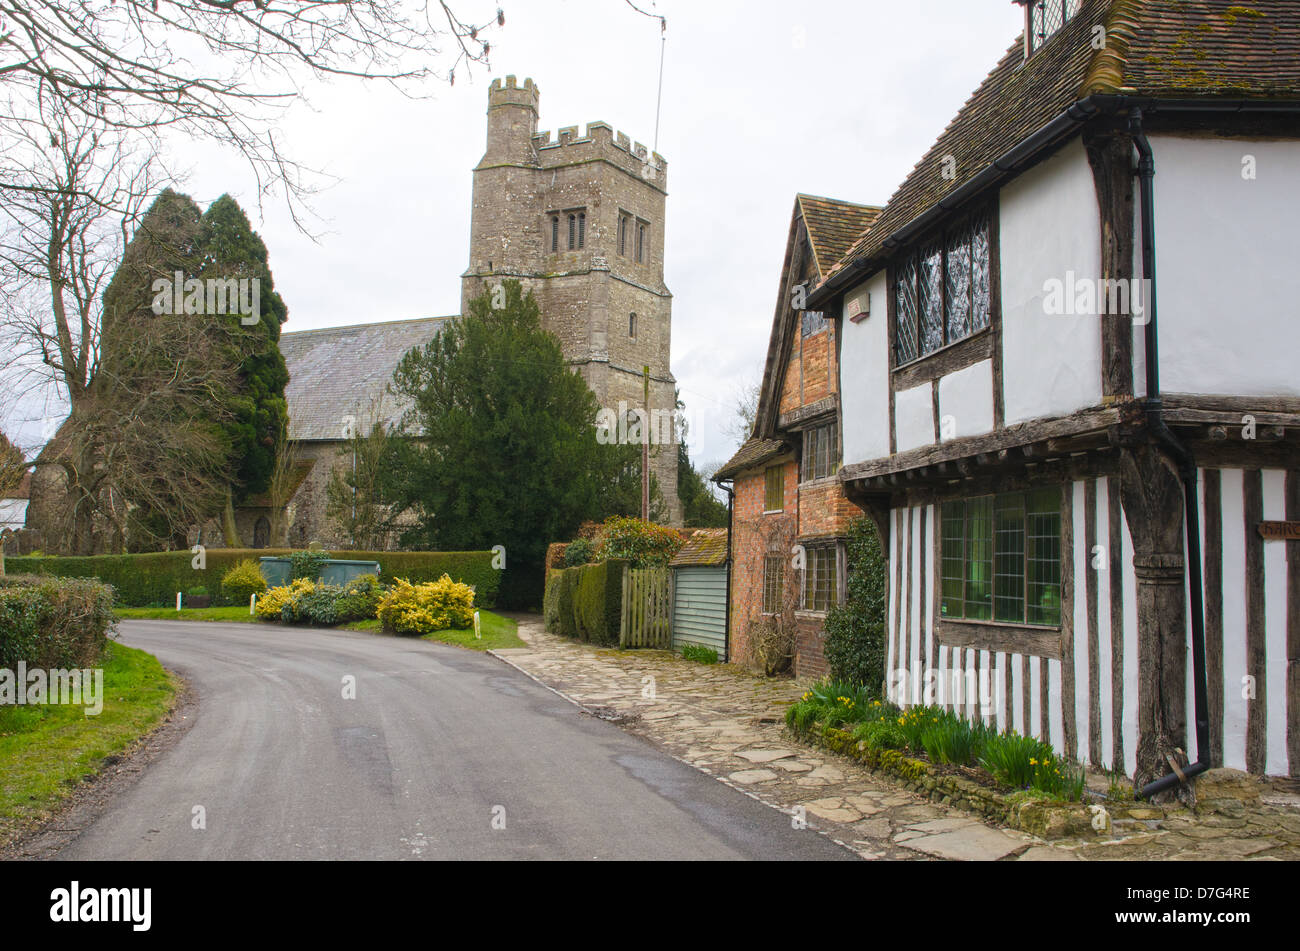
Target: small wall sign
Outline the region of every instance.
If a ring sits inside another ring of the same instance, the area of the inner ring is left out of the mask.
[[[1258,530],[1261,537],[1266,540],[1300,540],[1300,521],[1261,521],[1258,525]]]

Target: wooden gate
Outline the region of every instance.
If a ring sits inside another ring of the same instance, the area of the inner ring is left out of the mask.
[[[672,607],[671,572],[666,568],[640,569],[624,568],[620,646],[626,648],[642,648],[671,649]]]

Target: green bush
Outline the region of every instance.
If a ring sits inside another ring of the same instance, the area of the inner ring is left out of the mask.
[[[113,612],[114,593],[111,587],[90,579],[59,579],[47,577],[0,576],[0,668],[14,669],[18,662],[45,669],[86,667],[95,663],[101,654],[115,620]]]
[[[883,556],[874,523],[865,515],[851,523],[847,547],[848,578],[845,603],[831,608],[826,617],[824,653],[831,679],[878,689],[885,677],[886,653],[885,623],[887,608],[888,565]]]
[[[592,643],[609,645],[618,644],[621,628],[622,592],[623,571],[626,561],[610,560],[594,564],[553,570],[548,577],[544,605],[544,617],[548,631]]]
[[[290,580],[304,579],[315,581],[321,578],[325,564],[330,558],[329,553],[319,550],[309,550],[293,551],[289,556],[290,566]]]
[[[225,600],[236,605],[248,603],[253,595],[265,592],[267,585],[257,562],[251,559],[244,559],[239,562],[222,577],[221,586],[222,595]]]
[[[543,608],[544,628],[549,633],[559,633],[560,605],[560,593],[562,585],[561,571],[557,569],[548,571],[545,586]]]
[[[203,569],[192,567],[196,556],[187,551],[83,557],[25,556],[5,559],[10,572],[67,577],[96,578],[116,589],[117,603],[126,606],[174,605],[176,593],[202,584],[211,591],[223,593],[222,578],[241,561],[266,556],[292,557],[292,551],[281,549],[207,549]],[[493,552],[346,552],[331,553],[331,557],[379,562],[381,582],[403,577],[416,584],[437,580],[444,574],[475,589],[475,603],[490,609],[495,603],[503,571],[492,567]],[[247,605],[246,595],[237,603]]]
[[[564,554],[564,562],[566,567],[582,566],[595,560],[595,546],[589,539],[579,538],[567,545]]]
[[[377,618],[378,607],[387,593],[374,575],[362,575],[349,581],[340,588],[335,607],[339,623],[346,623]]]
[[[616,559],[629,561],[633,568],[665,567],[684,545],[685,541],[681,534],[675,529],[634,518],[618,516],[608,518],[600,530],[597,540],[596,558],[601,561]]]
[[[681,654],[684,659],[690,660],[709,665],[718,663],[719,658],[717,651],[704,645],[692,644],[683,644]]]

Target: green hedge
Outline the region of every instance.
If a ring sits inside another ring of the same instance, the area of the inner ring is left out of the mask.
[[[547,578],[544,606],[547,631],[597,644],[617,644],[620,637],[623,569],[628,562],[611,560],[599,564],[552,570]]]
[[[32,668],[67,669],[92,666],[100,656],[114,621],[113,609],[114,593],[111,587],[89,579],[67,579],[25,576],[0,576],[0,668],[15,669],[20,660]]]
[[[119,605],[134,607],[174,603],[176,593],[202,586],[219,598],[224,575],[242,559],[291,555],[291,551],[285,549],[206,549],[204,569],[193,569],[190,551],[82,557],[27,556],[6,558],[6,568],[12,572],[81,578],[96,578],[116,589]],[[381,567],[380,581],[387,583],[398,577],[417,583],[437,580],[443,574],[476,588],[476,603],[486,608],[494,607],[502,572],[492,566],[493,552],[368,552],[349,551],[329,553],[332,558],[378,562]]]

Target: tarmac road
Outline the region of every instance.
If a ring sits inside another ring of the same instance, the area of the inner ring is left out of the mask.
[[[854,855],[813,831],[792,829],[791,819],[706,776],[609,723],[597,720],[490,656],[424,641],[353,632],[200,622],[129,621],[119,624],[122,642],[148,651],[189,679],[198,697],[194,725],[55,855],[60,859],[852,859]],[[344,677],[355,677],[355,699],[344,699]],[[194,829],[195,806],[201,806],[206,828]]]

